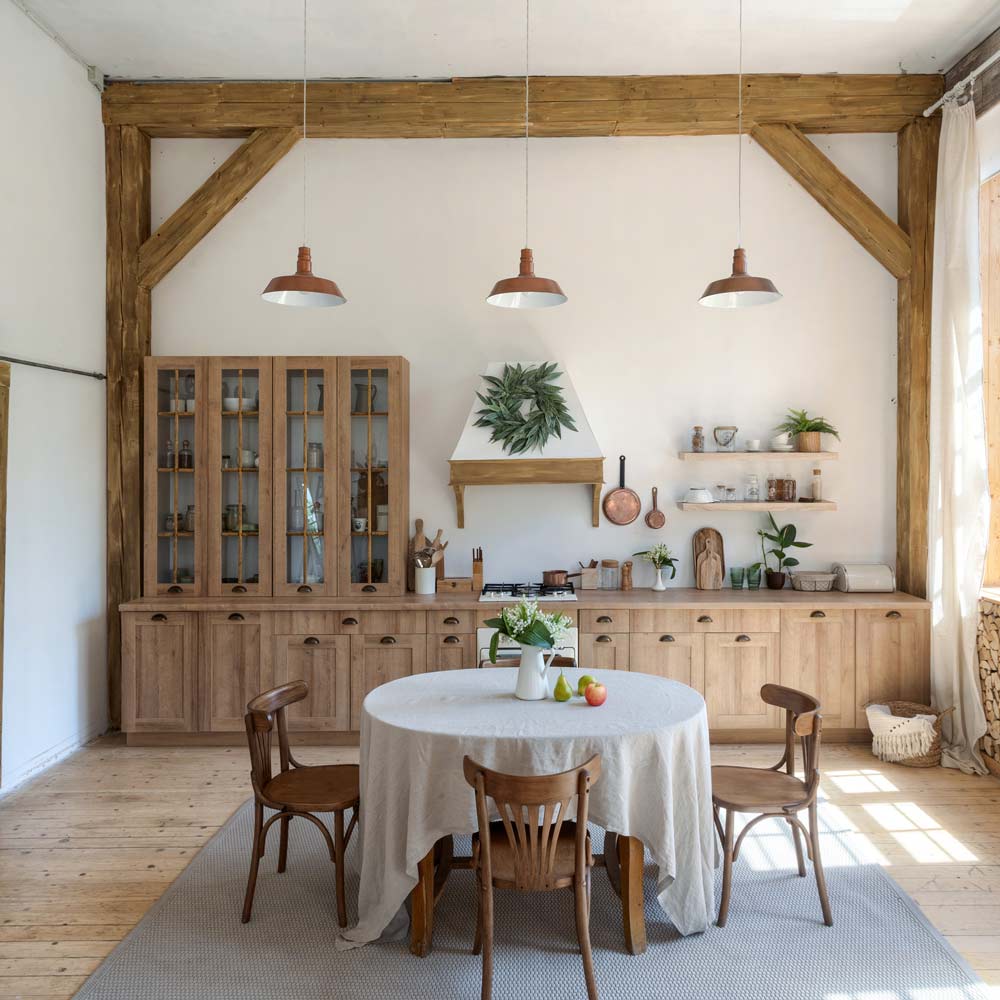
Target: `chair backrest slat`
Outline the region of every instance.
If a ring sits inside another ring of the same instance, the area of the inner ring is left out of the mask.
[[[251,761],[251,776],[260,791],[271,780],[272,774],[271,756],[273,731],[276,725],[278,735],[280,768],[282,772],[287,771],[291,763],[287,725],[285,714],[287,706],[304,699],[308,694],[308,687],[304,681],[296,680],[259,694],[248,703],[245,718]]]
[[[819,782],[819,753],[822,724],[821,705],[816,698],[804,692],[774,684],[765,684],[760,691],[761,698],[765,703],[784,709],[786,713],[786,726],[785,757],[782,762],[790,775],[795,773],[795,742],[797,736],[801,740],[804,776],[811,793],[815,791]]]

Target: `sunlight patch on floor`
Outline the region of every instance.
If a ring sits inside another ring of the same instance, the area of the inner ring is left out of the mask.
[[[824,771],[823,776],[824,780],[829,780],[836,786],[839,791],[848,794],[873,794],[890,792],[897,792],[898,788],[878,770],[873,768],[837,771]]]
[[[891,833],[896,840],[919,864],[931,864],[976,861],[978,857],[914,802],[900,803],[869,803],[862,807],[882,828]]]

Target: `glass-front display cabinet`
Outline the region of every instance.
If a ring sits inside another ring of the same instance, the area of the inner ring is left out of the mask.
[[[337,594],[336,554],[337,387],[336,360],[330,357],[294,358],[275,358],[273,364],[273,405],[274,415],[272,441],[274,473],[273,500],[274,534],[274,595],[312,594],[329,596]]]
[[[354,357],[339,359],[338,398],[341,451],[340,466],[344,472],[340,484],[340,594],[365,593],[400,594],[405,591],[409,471],[408,463],[409,437],[408,361],[395,357]]]
[[[270,358],[232,357],[208,359],[208,388],[208,500],[206,534],[208,541],[207,595],[270,595],[272,546],[271,525],[271,416],[272,362]]]
[[[206,590],[205,545],[199,526],[199,513],[204,509],[206,492],[206,465],[204,424],[206,392],[204,358],[146,358],[144,372],[145,453],[144,458],[144,536],[143,573],[145,594],[204,595]]]

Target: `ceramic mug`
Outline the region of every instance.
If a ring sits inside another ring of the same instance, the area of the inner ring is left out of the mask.
[[[254,465],[254,461],[255,455],[252,449],[244,449],[240,451],[241,467],[244,468],[252,468]]]
[[[790,435],[787,433],[781,433],[771,438],[771,444],[779,449],[786,448],[790,445]]]
[[[760,439],[748,439],[746,442],[746,450],[750,452],[756,452],[760,450]]]
[[[356,517],[352,519],[352,530],[359,533],[367,531],[368,521],[367,517]]]

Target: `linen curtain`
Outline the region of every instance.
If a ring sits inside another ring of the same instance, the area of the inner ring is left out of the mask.
[[[944,107],[939,151],[932,288],[928,596],[932,603],[931,684],[933,702],[938,711],[953,705],[957,709],[943,726],[943,765],[969,772],[986,773],[977,742],[987,729],[981,696],[976,641],[979,601],[988,539],[989,501],[983,389],[983,348],[979,261],[979,172],[974,104],[970,101],[962,106],[949,101]]]

